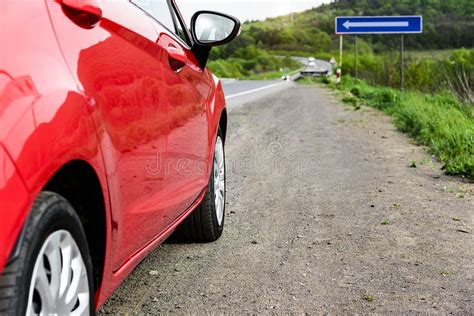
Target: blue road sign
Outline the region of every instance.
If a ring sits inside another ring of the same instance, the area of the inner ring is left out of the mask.
[[[341,17],[336,17],[335,26],[336,24],[336,34],[395,34],[418,33],[422,33],[423,25],[423,21],[422,16],[343,16]]]

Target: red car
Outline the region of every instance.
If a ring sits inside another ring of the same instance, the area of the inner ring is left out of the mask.
[[[222,234],[224,222],[225,190],[224,144],[227,122],[224,96],[220,81],[205,67],[211,47],[229,42],[240,33],[240,22],[231,16],[209,11],[200,11],[193,16],[189,32],[173,0],[47,0],[43,1],[1,1],[0,64],[0,314],[92,314],[146,255],[172,234],[183,240],[208,242],[217,240]]]

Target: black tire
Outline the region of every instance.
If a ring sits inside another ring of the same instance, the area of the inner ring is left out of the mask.
[[[225,219],[225,198],[226,194],[224,189],[224,202],[223,217],[220,225],[218,221],[215,204],[215,196],[213,176],[214,172],[214,162],[212,165],[211,173],[206,193],[201,203],[192,214],[190,214],[175,232],[171,239],[174,240],[184,242],[212,242],[218,240],[221,236],[223,232]],[[219,127],[217,138],[220,138],[224,145],[224,140],[222,132]],[[223,153],[224,163],[224,169],[225,171],[225,152]],[[225,173],[224,171],[224,182],[225,184]]]
[[[45,240],[53,233],[59,230],[66,230],[71,234],[79,248],[87,270],[89,285],[90,301],[90,310],[89,312],[92,316],[95,312],[95,294],[93,285],[92,270],[92,265],[87,242],[83,228],[79,218],[71,205],[63,198],[57,194],[49,192],[42,192],[38,197],[34,203],[31,212],[25,225],[23,233],[16,245],[16,256],[8,262],[0,278],[0,315],[25,315],[27,306],[31,279],[36,259]]]

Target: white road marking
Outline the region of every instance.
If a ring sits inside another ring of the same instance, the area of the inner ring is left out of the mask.
[[[230,99],[253,93],[264,90],[280,85],[286,84],[288,82],[280,82],[282,83],[277,83],[262,87],[235,94],[231,95],[226,97],[226,99]]]

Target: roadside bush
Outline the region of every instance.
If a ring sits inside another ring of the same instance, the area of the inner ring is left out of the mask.
[[[442,68],[445,79],[445,85],[461,100],[473,106],[474,104],[474,49],[469,50],[461,49],[453,52],[450,57],[442,62]]]
[[[374,106],[379,108],[380,109],[389,109],[397,105],[399,100],[398,92],[395,92],[394,90],[387,88],[381,88],[380,90],[376,90],[374,94],[373,93],[374,98],[370,100],[373,105]]]
[[[405,69],[405,83],[407,88],[423,92],[430,93],[434,91],[439,91],[440,85],[443,85],[443,75],[438,66],[436,61],[430,60],[419,60],[411,61],[409,60]]]
[[[421,58],[407,57],[405,61],[405,88],[409,90],[414,90],[426,93],[436,94],[448,90],[463,104],[474,105],[474,49],[461,49],[455,50],[447,57],[443,57],[437,60],[427,57]],[[371,54],[359,56],[358,63],[358,77],[368,82],[369,84],[396,88],[400,87],[400,58],[398,54],[388,53],[389,54],[375,55]],[[355,61],[353,55],[349,54],[344,57],[343,69],[342,67],[343,74],[355,75]]]
[[[350,91],[354,96],[359,97],[361,96],[361,92],[359,87],[358,86],[354,86],[356,87],[353,87]]]
[[[437,95],[429,95],[416,92],[402,92],[390,88],[369,86],[366,82],[348,77],[344,77],[338,88],[344,91],[351,92],[351,97],[344,96],[342,101],[353,104],[357,104],[357,100],[393,116],[395,124],[401,131],[406,133],[420,143],[429,147],[432,152],[443,162],[445,171],[449,174],[458,175],[466,175],[474,180],[474,119],[471,107],[458,101],[453,95],[447,92]]]
[[[449,104],[437,102],[433,102],[433,97],[426,97],[414,94],[410,94],[404,103],[400,104],[399,108],[395,113],[395,123],[400,130],[407,133],[419,142],[430,147],[431,151],[443,161],[446,172],[450,174],[465,174],[474,179],[474,121],[468,118],[455,106]]]
[[[218,76],[222,78],[235,78],[239,79],[244,77],[249,73],[244,67],[244,60],[238,59],[229,59],[225,61],[223,60],[210,61],[207,66]]]
[[[355,106],[356,104],[357,106],[357,98],[353,97],[355,96],[349,95],[347,96],[346,96],[341,100],[345,103],[347,103]]]
[[[323,76],[321,80],[321,82],[327,85],[332,83],[330,78],[326,76]]]
[[[269,54],[260,49],[256,49],[255,47],[246,47],[245,49],[239,50],[238,54],[239,58],[233,58],[212,60],[208,63],[208,67],[219,77],[226,78],[234,78],[238,79],[251,78],[261,78],[257,75],[266,73],[273,74],[272,78],[279,78],[283,73],[297,69],[302,66],[300,63],[288,56],[281,57]]]

